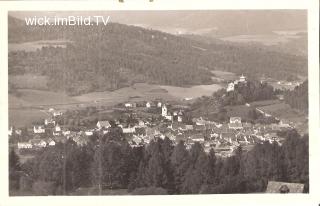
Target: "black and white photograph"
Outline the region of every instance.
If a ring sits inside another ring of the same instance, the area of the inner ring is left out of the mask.
[[[8,150],[9,196],[92,196],[236,194],[309,193],[308,45],[308,11],[295,9],[261,10],[211,10],[55,11],[9,11],[7,15],[8,34]]]

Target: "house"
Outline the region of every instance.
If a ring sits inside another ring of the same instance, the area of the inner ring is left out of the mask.
[[[110,123],[108,122],[110,121],[98,121],[96,125],[99,130],[103,128],[107,128],[106,129],[111,127]]]
[[[125,103],[124,106],[128,108],[136,107],[138,105],[134,102],[130,103]]]
[[[151,103],[149,102],[146,103],[146,108],[150,108],[151,107]]]
[[[230,117],[230,123],[241,123],[241,117]]]
[[[146,129],[144,128],[136,128],[135,131],[136,134],[141,136],[145,136],[146,134]]]
[[[227,90],[227,92],[235,91],[234,90],[234,83],[232,82],[230,83],[229,83],[226,90]]]
[[[131,107],[133,107],[132,103],[125,103],[124,106],[128,108]]]
[[[53,139],[49,138],[46,140],[46,141],[49,146],[55,146],[55,141]]]
[[[20,129],[16,129],[15,132],[16,135],[21,135],[22,134],[22,130]]]
[[[185,125],[185,130],[193,130],[194,129],[193,125]]]
[[[232,123],[228,123],[229,130],[230,129],[235,129],[233,130],[243,129],[243,127],[242,123],[236,122]]]
[[[135,129],[135,127],[130,127],[126,128],[122,128],[122,132],[125,134],[131,134],[136,132]]]
[[[71,132],[68,130],[66,131],[62,131],[62,134],[65,136],[70,135]]]
[[[266,193],[303,193],[304,188],[304,184],[298,183],[279,182],[276,181],[269,181],[267,186]]]
[[[31,143],[27,142],[18,142],[17,147],[18,145],[18,149],[31,149],[33,147]]]
[[[42,148],[47,146],[47,144],[44,140],[40,139],[30,139],[29,142],[31,144],[35,147],[42,147]]]
[[[44,124],[47,126],[54,126],[55,125],[55,121],[52,119],[45,119]]]
[[[41,134],[45,133],[45,129],[44,126],[40,126],[42,125],[38,126],[34,126],[33,131],[35,134]]]
[[[89,140],[88,139],[88,138],[82,135],[78,135],[78,136],[73,137],[73,141],[76,142],[77,145],[79,146],[83,146],[87,144]]]
[[[61,132],[61,127],[57,124],[55,127],[55,132]]]
[[[279,126],[281,128],[290,128],[291,126],[289,121],[284,119],[282,119],[281,121],[280,119]]]
[[[87,130],[89,131],[85,131],[86,136],[92,136],[93,135],[93,131]]]
[[[138,126],[141,127],[145,127],[145,122],[141,120],[138,121]]]
[[[173,119],[173,117],[169,111],[168,115],[165,116],[166,119],[172,121]]]
[[[162,103],[160,102],[158,102],[157,105],[158,108],[162,107]]]
[[[194,128],[194,130],[199,131],[205,131],[206,130],[206,126],[204,125],[195,125]]]
[[[67,139],[66,137],[62,136],[54,136],[53,139],[56,143],[61,142],[61,143],[65,143]]]
[[[10,127],[9,132],[8,130],[8,135],[11,136],[13,132],[13,127]]]
[[[150,136],[148,137],[152,138],[157,135],[160,135],[160,131],[158,129],[154,128],[147,127],[146,130],[146,136]]]
[[[243,128],[247,129],[252,128],[252,124],[247,122],[246,122],[242,124]]]
[[[140,137],[136,136],[133,136],[135,137],[131,140],[134,142],[137,144],[138,144],[142,143],[142,139]]]
[[[204,142],[204,138],[203,134],[199,133],[197,134],[195,134],[190,137],[194,142]]]
[[[62,114],[62,112],[58,111],[54,111],[53,114],[54,117],[61,116]]]
[[[178,122],[182,122],[182,116],[179,115],[177,118],[177,120]]]

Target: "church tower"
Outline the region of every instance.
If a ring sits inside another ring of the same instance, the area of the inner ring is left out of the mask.
[[[167,116],[167,108],[165,104],[163,104],[162,107],[162,116],[165,117]]]

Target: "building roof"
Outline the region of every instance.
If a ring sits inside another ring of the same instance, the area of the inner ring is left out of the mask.
[[[30,138],[29,143],[34,144],[46,143],[45,142],[45,141],[41,139],[31,139]]]
[[[266,193],[302,193],[304,188],[304,184],[298,183],[279,182],[276,181],[269,181],[267,186]]]
[[[229,128],[242,128],[242,123],[236,123],[238,122],[234,123],[230,123],[228,124]]]
[[[110,127],[111,126],[109,122],[110,121],[99,121],[98,120],[97,125],[100,124],[100,127]]]
[[[230,117],[230,122],[234,122],[237,121],[241,122],[241,117]]]

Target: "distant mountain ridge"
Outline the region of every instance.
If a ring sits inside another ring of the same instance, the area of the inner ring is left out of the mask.
[[[307,75],[307,60],[302,57],[264,49],[264,47],[255,47],[235,45],[221,41],[207,43],[154,30],[114,23],[110,23],[106,26],[26,26],[22,20],[9,16],[9,33],[8,38],[10,43],[16,43],[30,41],[64,39],[69,40],[73,43],[68,43],[66,48],[47,47],[27,55],[23,52],[17,52],[9,53],[9,74],[30,73],[44,75],[49,77],[48,86],[50,90],[61,90],[74,95],[92,91],[113,90],[139,82],[143,82],[168,85],[183,86],[188,86],[200,84],[209,84],[213,83],[210,70],[230,71],[239,74],[244,73],[248,75],[257,77],[263,74],[278,79],[284,78],[289,75]]]

